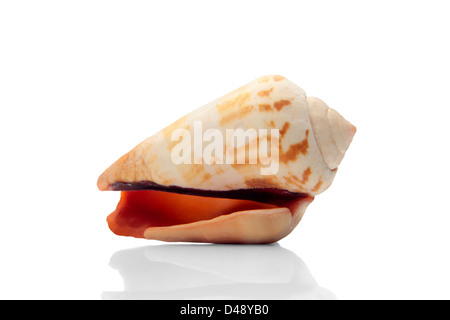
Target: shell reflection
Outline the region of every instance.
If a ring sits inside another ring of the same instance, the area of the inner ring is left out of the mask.
[[[277,244],[260,246],[252,245],[235,246],[231,245],[191,245],[171,245],[149,246],[119,251],[112,256],[110,262],[111,267],[118,270],[124,281],[124,290],[116,292],[103,292],[102,299],[271,299],[335,299],[334,295],[329,291],[319,286],[302,260],[295,254]]]

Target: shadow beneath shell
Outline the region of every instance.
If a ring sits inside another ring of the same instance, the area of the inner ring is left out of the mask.
[[[267,245],[172,244],[141,247],[119,251],[112,255],[110,262],[111,267],[118,270],[124,281],[124,290],[120,292],[102,292],[102,299],[181,299],[254,299],[259,300],[286,299],[335,299],[334,294],[323,288],[319,287],[307,267],[297,255],[277,244]]]

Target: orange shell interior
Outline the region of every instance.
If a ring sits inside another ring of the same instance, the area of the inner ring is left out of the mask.
[[[185,224],[203,220],[209,220],[219,216],[229,214],[234,212],[248,210],[277,208],[277,205],[269,204],[248,200],[206,197],[174,193],[162,191],[146,190],[140,190],[138,191],[122,191],[120,201],[115,211],[108,216],[107,221],[110,229],[116,234],[124,236],[131,236],[139,238],[144,238],[144,232],[147,228]]]

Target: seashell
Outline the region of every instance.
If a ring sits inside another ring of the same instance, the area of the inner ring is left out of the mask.
[[[191,112],[142,142],[115,162],[99,177],[97,186],[101,190],[121,190],[121,199],[116,209],[107,219],[110,229],[119,235],[167,241],[208,242],[217,243],[269,243],[277,241],[288,235],[297,225],[314,197],[327,189],[333,180],[339,165],[357,129],[318,98],[307,97],[303,90],[282,76],[275,75],[259,78],[218,99]]]

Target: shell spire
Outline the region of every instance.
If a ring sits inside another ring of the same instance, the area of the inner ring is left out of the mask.
[[[307,103],[310,115],[311,123],[316,141],[325,162],[330,170],[335,170],[342,160],[356,132],[356,127],[342,117],[338,112],[333,109],[328,107],[321,99],[314,97],[307,97]]]

